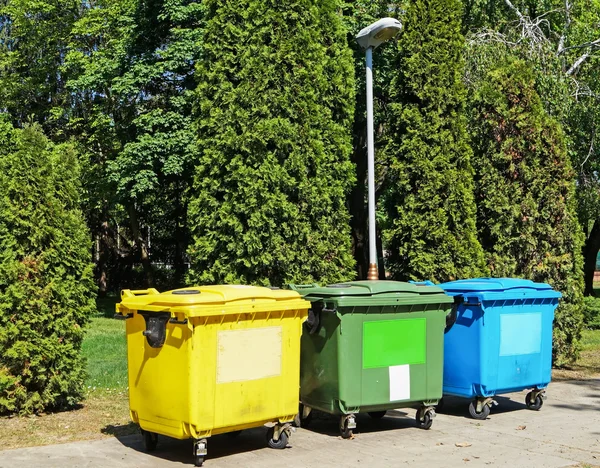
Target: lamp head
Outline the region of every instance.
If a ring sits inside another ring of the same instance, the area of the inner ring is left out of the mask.
[[[383,18],[361,30],[356,37],[357,41],[362,48],[366,49],[370,47],[374,49],[383,43],[395,37],[399,33],[402,28],[402,24],[399,20],[392,18]]]

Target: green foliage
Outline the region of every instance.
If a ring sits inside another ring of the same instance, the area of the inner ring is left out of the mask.
[[[405,21],[405,31],[401,39],[397,74],[392,85],[391,138],[387,151],[390,161],[388,176],[389,192],[385,195],[390,224],[384,234],[389,252],[389,269],[395,279],[430,279],[438,282],[458,278],[480,276],[485,270],[482,250],[476,234],[472,176],[471,153],[466,129],[465,106],[466,93],[462,80],[464,61],[462,57],[463,37],[460,31],[461,3],[456,0],[424,1],[418,0],[409,5]]]
[[[493,276],[516,276],[549,283],[563,293],[563,300],[556,313],[554,335],[555,360],[559,363],[576,356],[582,321],[581,307],[582,293],[582,235],[576,218],[574,172],[568,157],[565,136],[560,124],[546,112],[536,88],[535,76],[531,66],[519,59],[507,58],[499,62],[474,88],[470,123],[473,135],[474,163],[476,171],[476,196],[478,207],[478,225],[479,235]]]
[[[600,329],[600,298],[589,296],[584,298],[583,309],[583,316],[584,326],[589,329]]]
[[[600,131],[600,87],[597,77],[600,64],[600,50],[597,46],[598,28],[600,21],[600,0],[565,2],[561,0],[513,0],[511,9],[506,2],[495,2],[487,0],[471,0],[466,2],[465,29],[471,29],[467,54],[471,65],[467,76],[485,74],[490,64],[499,61],[501,56],[514,55],[528,62],[533,67],[537,91],[543,99],[544,108],[563,126],[567,142],[568,154],[573,166],[577,171],[577,209],[580,222],[586,237],[584,255],[585,294],[593,294],[593,278],[596,256],[600,247],[600,180],[598,176],[598,162],[600,158],[600,147],[597,143],[597,136]]]
[[[349,161],[351,146],[350,128],[354,109],[354,78],[352,58],[337,10],[337,0],[299,0],[277,3],[264,0],[239,0],[224,2],[206,1],[207,15],[203,58],[198,67],[198,142],[201,155],[197,168],[189,217],[194,240],[188,251],[192,262],[191,281],[203,283],[236,282],[280,285],[284,283],[316,281],[331,282],[351,278],[354,264],[351,254],[347,212],[345,198],[353,181],[353,168]]]
[[[148,252],[147,236],[135,233],[150,230],[155,248],[150,252],[152,262],[165,262],[175,266],[175,284],[183,281],[184,257],[189,235],[186,218],[188,198],[196,155],[195,136],[191,117],[195,66],[201,52],[203,3],[184,0],[155,1],[127,0],[100,0],[92,5],[74,26],[70,50],[63,70],[70,78],[66,85],[75,98],[69,114],[69,130],[82,144],[87,156],[85,179],[89,195],[86,203],[91,225],[97,230],[103,224],[129,226],[128,239],[135,244],[135,261],[139,262],[142,248]],[[109,256],[109,246],[103,246],[101,256]],[[116,284],[117,264],[110,273]],[[115,262],[122,260],[116,255]]]
[[[29,413],[68,407],[79,401],[82,395],[85,363],[80,354],[84,329],[95,306],[89,236],[79,206],[79,174],[76,154],[71,144],[52,145],[35,125],[18,131],[3,119],[0,123],[0,413]]]
[[[7,112],[13,122],[20,126],[32,120],[41,123],[45,130],[54,136],[61,135],[65,110],[68,106],[64,75],[60,71],[67,48],[71,27],[79,15],[81,2],[77,0],[5,0],[0,3],[0,109]]]

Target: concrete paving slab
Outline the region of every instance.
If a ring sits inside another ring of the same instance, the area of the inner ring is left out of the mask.
[[[337,418],[317,413],[310,427],[297,430],[291,441],[292,448],[276,450],[266,448],[264,427],[249,430],[234,438],[224,434],[209,439],[209,454],[204,466],[214,468],[285,466],[291,468],[315,467],[330,468],[363,464],[369,467],[395,467],[401,464],[417,467],[522,467],[600,466],[600,379],[584,381],[554,382],[548,389],[548,398],[540,411],[530,411],[524,406],[525,392],[498,397],[498,404],[485,422],[469,419],[466,400],[447,398],[443,412],[437,416],[430,431],[415,428],[414,409],[391,410],[382,421],[371,420],[367,415],[359,415],[356,437],[351,440],[342,440],[337,434]],[[192,441],[181,441],[160,437],[158,449],[150,454],[144,452],[141,436],[134,435],[120,438],[0,451],[0,468],[29,468],[35,466],[70,468],[77,467],[126,468],[133,467],[160,468],[193,466]],[[465,447],[456,446],[462,443],[470,444]]]

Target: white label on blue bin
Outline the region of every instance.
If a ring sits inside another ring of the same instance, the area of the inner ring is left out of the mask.
[[[410,365],[405,365],[389,366],[389,381],[390,401],[410,400]]]
[[[256,380],[281,375],[282,365],[282,326],[273,327],[220,331],[217,335],[217,384]]]
[[[532,354],[536,354],[541,352],[542,331],[542,312],[537,313],[511,314],[500,314],[500,356],[512,356]]]

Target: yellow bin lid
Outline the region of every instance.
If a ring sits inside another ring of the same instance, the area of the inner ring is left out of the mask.
[[[125,315],[134,311],[161,312],[169,312],[173,314],[183,314],[189,317],[207,316],[303,309],[308,310],[311,302],[302,299],[299,293],[295,291],[243,285],[214,285],[183,288],[161,293],[153,288],[145,290],[123,290],[121,294],[122,302],[116,305],[117,313]]]

